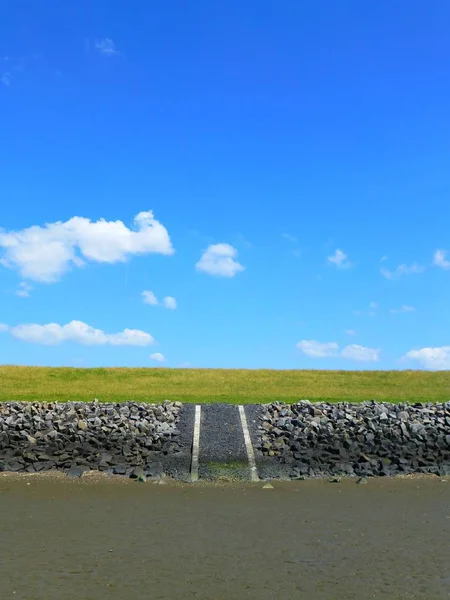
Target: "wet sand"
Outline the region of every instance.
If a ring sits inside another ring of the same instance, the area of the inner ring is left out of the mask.
[[[140,484],[130,480],[90,475],[71,481],[63,476],[1,474],[0,479],[0,597],[31,600],[195,599],[200,600],[353,600],[376,599],[397,600],[450,600],[450,480],[433,477],[369,480],[367,485],[356,485],[354,480],[332,484],[325,481],[273,482],[274,489],[262,489],[262,484]]]

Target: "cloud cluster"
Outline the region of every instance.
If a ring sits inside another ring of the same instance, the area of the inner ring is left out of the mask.
[[[288,233],[284,233],[283,232],[282,237],[292,243],[297,243],[297,239],[296,236],[293,235]]]
[[[95,42],[95,46],[99,53],[105,55],[109,56],[113,56],[118,53],[115,47],[115,44],[112,39],[106,37]]]
[[[350,360],[366,362],[377,362],[379,359],[380,349],[374,349],[355,344],[345,346],[341,351],[339,355],[343,358]]]
[[[65,222],[49,223],[43,226],[33,226],[22,230],[6,232],[0,229],[0,249],[3,248],[4,253],[0,261],[4,266],[18,270],[22,278],[48,283],[56,281],[73,265],[80,267],[87,261],[106,263],[125,262],[130,256],[152,253],[170,255],[174,252],[167,229],[154,218],[152,210],[138,213],[134,219],[135,230],[131,230],[121,221],[106,221],[104,218],[92,223],[89,218],[73,217]]]
[[[166,296],[163,300],[163,306],[166,308],[170,310],[175,310],[177,307],[177,303],[175,298],[170,296]]]
[[[450,370],[450,346],[444,346],[440,347],[425,347],[420,349],[412,350],[406,353],[402,360],[415,360],[422,366],[427,369],[434,370]]]
[[[450,269],[450,261],[446,259],[447,253],[445,250],[437,250],[434,255],[433,258],[433,265],[437,266],[444,269]]]
[[[17,285],[16,295],[20,297],[29,297],[30,293],[30,292],[33,288],[31,285],[26,282],[20,282],[18,286]]]
[[[151,305],[158,305],[159,302],[155,294],[152,291],[146,290],[141,293],[141,295],[144,303]],[[165,296],[162,301],[162,305],[166,308],[170,310],[175,310],[177,307],[177,303],[175,298],[171,296]]]
[[[408,313],[415,312],[415,307],[407,305],[402,305],[400,308],[396,309],[391,309],[390,312],[395,314],[400,313]]]
[[[387,279],[392,280],[396,280],[405,275],[416,274],[424,272],[424,267],[416,263],[410,265],[402,264],[398,266],[393,270],[390,270],[383,268],[380,269],[380,273]]]
[[[151,305],[157,305],[158,301],[155,295],[152,291],[144,290],[141,294],[144,303]]]
[[[335,253],[327,258],[328,263],[334,265],[340,269],[344,269],[348,268],[352,266],[346,254],[340,249],[336,249]]]
[[[213,276],[226,277],[230,278],[235,276],[239,272],[243,271],[244,267],[240,263],[235,260],[238,254],[236,249],[231,245],[224,243],[220,243],[218,244],[210,245],[205,251],[198,262],[196,264],[197,271],[203,272]]]
[[[364,316],[366,315],[372,318],[376,316],[376,311],[378,308],[378,303],[373,301],[372,300],[369,304],[369,310],[357,310],[353,311],[353,314],[357,316]]]
[[[293,235],[289,233],[283,233],[282,236],[285,239],[291,244],[296,246],[298,241],[296,236]],[[296,247],[296,248],[292,250],[292,254],[298,258],[300,258],[300,257],[302,253],[300,249],[301,248]]]
[[[157,353],[152,353],[149,357],[150,359],[155,361],[158,362],[163,362],[166,360],[164,355],[162,353],[156,352]]]
[[[315,358],[338,357],[350,360],[368,362],[377,362],[379,359],[380,350],[368,348],[360,345],[355,344],[347,345],[339,351],[339,346],[337,343],[333,342],[322,343],[315,340],[302,340],[295,345],[303,354]]]
[[[43,325],[35,324],[24,324],[13,327],[4,326],[4,331],[9,331],[12,336],[23,341],[46,345],[57,345],[64,342],[71,342],[86,345],[105,345],[107,344],[117,346],[146,346],[151,344],[155,341],[149,333],[140,330],[130,329],[125,329],[121,332],[117,333],[108,334],[101,330],[88,325],[83,322],[74,320],[67,324],[63,325],[52,323]]]
[[[21,57],[19,58],[10,56],[6,56],[0,57],[0,83],[6,87],[9,87],[14,78],[21,72],[25,71],[26,67],[26,63],[30,61],[30,59],[34,60],[40,56],[35,54],[30,57]]]
[[[302,340],[296,344],[296,347],[302,351],[302,353],[308,356],[316,358],[323,358],[331,356],[336,356],[339,347],[337,343],[333,342],[325,343],[321,343],[315,340]]]

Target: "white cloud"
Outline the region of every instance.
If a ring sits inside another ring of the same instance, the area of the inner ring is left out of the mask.
[[[31,285],[26,282],[20,282],[16,291],[16,295],[20,297],[29,297],[29,293],[33,288]]]
[[[72,265],[81,266],[87,261],[106,263],[125,262],[130,256],[152,253],[171,255],[174,251],[166,228],[154,218],[152,211],[138,213],[134,219],[136,231],[131,230],[121,221],[107,221],[103,219],[94,222],[82,217],[73,217],[65,222],[48,223],[44,226],[33,226],[22,230],[6,232],[0,229],[0,248],[4,248],[4,256],[0,261],[4,266],[17,269],[24,278],[47,283],[57,281]]]
[[[151,305],[158,305],[158,300],[155,294],[152,291],[146,290],[141,293],[144,303]],[[170,296],[165,296],[161,304],[166,308],[174,311],[177,307],[177,303],[175,298]]]
[[[5,332],[9,330],[9,326],[7,324],[3,323],[0,322],[0,332]]]
[[[177,303],[175,298],[170,296],[168,296],[163,299],[163,303],[164,307],[171,310],[175,310],[177,307]]]
[[[402,360],[417,360],[424,368],[432,370],[450,370],[450,346],[443,346],[441,347],[427,347],[416,350],[412,350],[406,353]]]
[[[380,273],[386,278],[390,280],[395,280],[404,275],[415,274],[420,273],[424,271],[424,267],[415,263],[411,265],[402,264],[398,266],[392,271],[384,268],[380,269]]]
[[[347,329],[345,333],[348,335],[353,336],[357,335],[356,334],[356,331],[352,329]]]
[[[335,265],[338,268],[344,269],[345,268],[349,268],[351,265],[346,254],[340,249],[336,249],[335,253],[327,258],[328,262]]]
[[[152,291],[144,290],[141,294],[144,303],[151,305],[157,305],[158,301],[155,295]]]
[[[22,73],[26,69],[26,64],[31,62],[35,63],[41,57],[37,53],[27,57],[10,57],[6,56],[0,57],[0,63],[3,63],[2,73],[0,75],[0,83],[8,88],[10,86],[13,79],[15,79],[16,75]]]
[[[297,238],[294,236],[288,233],[283,233],[282,236],[284,238],[290,242],[292,243],[296,243],[297,242]]]
[[[112,345],[116,345],[145,346],[152,344],[154,342],[154,338],[148,333],[140,330],[124,329],[123,331],[115,334],[107,334],[107,343]]]
[[[296,245],[298,241],[296,236],[292,235],[288,233],[283,233],[282,236],[285,239],[292,245]],[[297,258],[301,258],[302,252],[300,248],[296,248],[292,250],[292,254]]]
[[[161,353],[157,352],[152,354],[151,354],[149,358],[152,360],[159,362],[163,362],[166,360],[164,355]]]
[[[396,313],[406,313],[415,312],[415,307],[407,305],[402,305],[400,308],[396,309],[391,309],[390,312],[395,314]]]
[[[370,362],[376,362],[379,360],[379,356],[380,350],[368,348],[360,345],[355,344],[351,344],[344,347],[340,354],[341,357],[346,359],[359,361]]]
[[[117,52],[115,48],[115,44],[112,39],[108,38],[104,38],[100,40],[95,42],[95,46],[100,53],[105,55],[112,56],[116,54],[117,54]]]
[[[376,302],[370,302],[369,305],[369,310],[356,310],[352,313],[356,316],[364,316],[366,315],[372,318],[376,316],[376,311],[378,308],[378,303]]]
[[[106,345],[104,344],[117,345],[146,346],[153,343],[154,339],[150,334],[140,330],[125,329],[121,332],[112,334],[107,334],[101,330],[92,327],[80,321],[75,320],[65,325],[60,325],[55,323],[51,323],[43,325],[35,324],[25,324],[16,326],[11,328],[10,332],[14,337],[23,341],[47,345],[56,345],[66,341],[87,345]]]
[[[437,250],[434,255],[433,260],[433,265],[440,267],[444,269],[450,269],[450,261],[446,259],[447,253],[445,250]]]
[[[242,233],[238,232],[237,234],[233,236],[233,243],[237,246],[241,246],[248,248],[253,248],[253,243],[246,239],[246,238]],[[214,240],[212,239],[210,240],[205,240],[205,243],[211,242]]]
[[[11,75],[9,72],[5,72],[1,77],[0,81],[4,86],[9,87],[11,82]]]
[[[310,357],[323,358],[331,356],[336,356],[339,347],[337,343],[332,342],[326,343],[321,343],[315,340],[302,340],[296,344],[296,347],[302,351],[302,353]]]
[[[383,268],[379,270],[383,277],[384,277],[391,280],[394,279],[394,275],[396,274],[386,269]]]
[[[244,270],[244,267],[238,262],[234,260],[237,256],[237,250],[229,244],[223,243],[212,245],[210,245],[203,254],[199,261],[195,265],[197,270],[214,276],[229,277],[229,278],[233,277],[239,272]]]
[[[370,362],[375,362],[379,360],[379,349],[373,349],[354,344],[345,346],[340,352],[339,349],[339,345],[334,342],[323,343],[313,340],[302,340],[296,344],[296,347],[302,351],[302,353],[308,356],[316,358],[339,357],[350,360]]]

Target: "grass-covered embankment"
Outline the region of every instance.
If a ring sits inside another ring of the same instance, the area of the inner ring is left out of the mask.
[[[10,366],[0,366],[0,401],[24,400],[33,401],[87,401],[97,397],[100,401],[119,402],[129,400],[153,402],[160,402],[165,399],[186,402],[268,403],[277,400],[292,403],[304,398],[316,402],[335,402],[344,401],[354,403],[374,399],[380,402],[442,402],[450,399],[450,371],[433,372],[421,371],[383,371],[257,370],[138,368],[65,368]]]

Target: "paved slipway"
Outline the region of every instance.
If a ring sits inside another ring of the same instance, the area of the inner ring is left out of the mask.
[[[224,404],[211,404],[202,406],[201,413],[199,454],[199,478],[209,480],[235,480],[239,479],[250,480],[250,472],[244,438],[243,430],[237,406]]]
[[[388,476],[415,473],[441,476],[450,475],[450,403],[412,405],[369,402],[356,405],[316,403],[303,400],[291,405],[275,402],[265,405],[240,406],[216,403],[195,406],[166,400],[160,404],[128,402],[119,404],[92,403],[35,403],[15,402],[0,404],[0,471],[36,473],[56,469],[78,477],[87,469],[142,479],[168,477],[184,481],[229,481],[267,479],[289,479]]]

